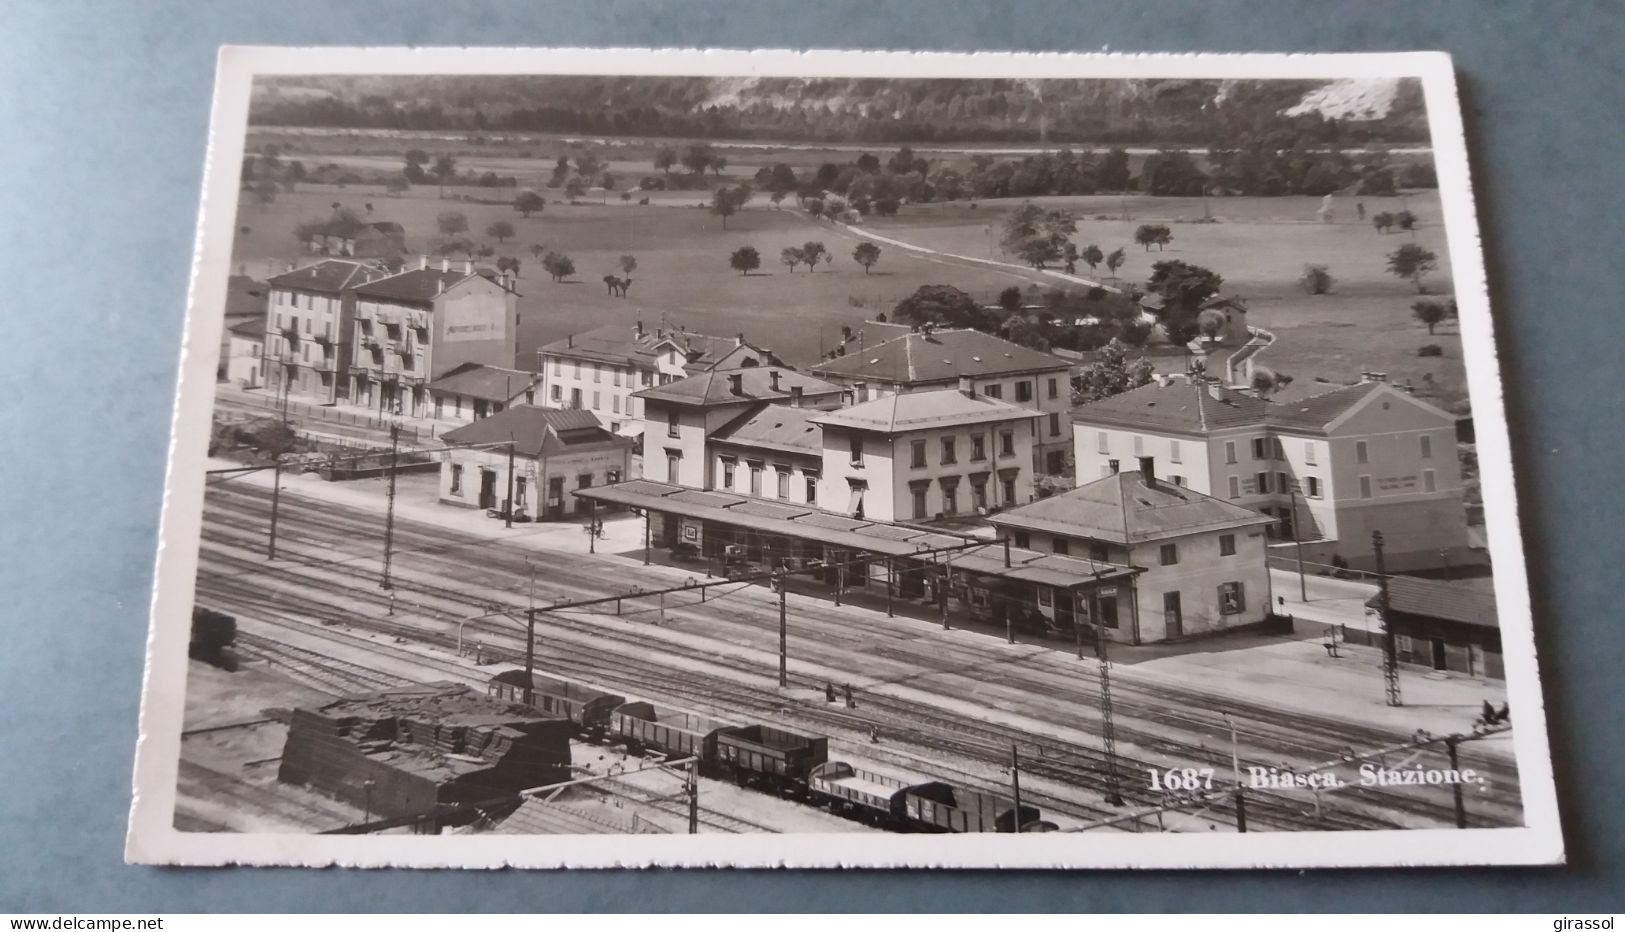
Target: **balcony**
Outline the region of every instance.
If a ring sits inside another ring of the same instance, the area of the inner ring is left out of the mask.
[[[321,345],[331,346],[334,342],[334,336],[331,329],[325,328],[323,330],[316,332],[313,336],[314,341]]]

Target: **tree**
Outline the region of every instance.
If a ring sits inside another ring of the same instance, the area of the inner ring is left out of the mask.
[[[456,176],[456,161],[454,157],[448,154],[439,156],[435,161],[430,173],[435,178],[439,185],[439,196],[444,199],[444,188],[447,182]]]
[[[442,235],[449,238],[455,237],[468,231],[469,227],[467,216],[457,211],[443,211],[437,217],[437,228]]]
[[[892,319],[901,323],[956,328],[972,328],[991,333],[997,330],[1000,322],[997,315],[982,308],[970,295],[950,285],[923,285],[907,298],[898,303],[892,313]]]
[[[1020,256],[1025,262],[1042,271],[1046,263],[1060,260],[1069,236],[1076,232],[1076,219],[1070,211],[1062,209],[1045,209],[1028,200],[1012,211],[1006,219],[1002,229],[1001,246],[1008,252]]]
[[[586,183],[579,177],[570,177],[564,186],[566,196],[570,203],[574,204],[586,193]]]
[[[591,151],[577,155],[575,161],[577,174],[590,184],[602,174],[604,167],[604,161]]]
[[[1080,257],[1090,268],[1092,274],[1103,260],[1104,262],[1105,257],[1098,245],[1090,244],[1081,251]]]
[[[570,258],[558,252],[550,251],[542,258],[541,264],[551,277],[554,282],[561,282],[565,278],[575,273],[575,266]]]
[[[725,185],[714,190],[711,208],[712,213],[722,218],[722,227],[726,229],[727,218],[732,215],[753,197],[754,193],[753,189],[746,183],[731,187]]]
[[[1015,314],[1009,318],[1001,333],[1004,338],[1020,345],[1046,352],[1051,349],[1052,342],[1049,336],[1049,328],[1042,320],[1022,314]]]
[[[1114,337],[1098,351],[1097,360],[1072,379],[1072,400],[1074,404],[1082,404],[1113,396],[1146,385],[1152,380],[1155,370],[1151,363],[1143,358],[1129,362],[1126,344]]]
[[[1299,280],[1300,284],[1309,295],[1322,295],[1330,293],[1335,282],[1329,271],[1328,266],[1321,264],[1306,264]]]
[[[1158,224],[1142,224],[1137,228],[1134,238],[1136,243],[1142,245],[1148,252],[1151,245],[1157,245],[1160,252],[1172,240],[1172,234],[1169,226]]]
[[[1064,243],[1062,251],[1062,259],[1064,263],[1064,269],[1067,274],[1072,274],[1076,272],[1076,263],[1079,258],[1079,253],[1075,244],[1070,241]]]
[[[1201,312],[1197,319],[1197,327],[1200,332],[1211,340],[1216,338],[1223,332],[1229,320],[1224,313],[1215,309],[1209,309]]]
[[[253,190],[255,201],[261,204],[267,204],[275,201],[278,190],[277,183],[268,179],[262,179],[254,185]]]
[[[1267,398],[1269,394],[1290,384],[1293,380],[1291,376],[1278,373],[1266,367],[1258,366],[1253,368],[1250,384],[1253,389],[1262,398]]]
[[[283,179],[289,191],[294,191],[298,183],[304,181],[308,176],[304,165],[301,161],[295,160],[289,163],[283,173]]]
[[[1097,179],[1100,189],[1108,191],[1125,191],[1129,189],[1131,180],[1130,175],[1128,154],[1123,148],[1113,148],[1101,159],[1097,172]]]
[[[730,254],[729,263],[732,268],[740,272],[743,277],[760,268],[761,258],[759,253],[754,247],[746,245],[735,250]]]
[[[797,247],[786,247],[781,250],[780,259],[793,272],[797,265],[801,264],[804,258],[801,248]]]
[[[1447,317],[1447,310],[1445,305],[1438,302],[1425,300],[1414,302],[1411,306],[1413,317],[1427,326],[1430,337],[1434,335],[1435,327]]]
[[[854,249],[852,255],[854,260],[864,267],[865,274],[869,274],[870,269],[879,259],[882,250],[877,244],[867,241],[859,243]]]
[[[514,201],[514,209],[521,213],[523,217],[528,218],[532,213],[544,211],[545,206],[545,197],[533,190],[527,189],[518,193]]]
[[[715,176],[720,177],[728,162],[727,158],[719,154],[713,154],[709,160],[709,167]]]
[[[1391,212],[1384,212],[1376,213],[1372,218],[1372,222],[1374,226],[1380,234],[1385,234],[1395,225],[1396,221],[1395,215]]]
[[[997,297],[997,304],[1004,310],[1013,314],[1020,312],[1025,304],[1023,293],[1019,287],[1012,285],[1002,290]]]
[[[678,154],[675,148],[667,146],[659,149],[654,158],[654,167],[667,175],[671,172],[672,167],[678,163]]]
[[[1432,252],[1413,243],[1406,243],[1387,257],[1387,269],[1397,277],[1411,279],[1419,294],[1425,294],[1426,290],[1422,280],[1423,275],[1437,268],[1437,256]]]
[[[1116,271],[1126,262],[1126,257],[1124,248],[1120,247],[1105,257],[1105,262],[1115,282],[1117,279]]]
[[[629,277],[636,269],[638,265],[637,259],[633,256],[629,254],[624,254],[619,257],[618,264],[623,273]]]
[[[516,231],[512,224],[504,220],[500,220],[492,223],[486,228],[486,235],[490,236],[497,239],[499,244],[503,243],[506,239],[515,235]]]
[[[1402,210],[1394,215],[1394,221],[1402,230],[1409,231],[1414,231],[1417,224],[1417,218],[1410,210]]]
[[[701,143],[692,145],[685,151],[681,158],[682,165],[694,175],[701,175],[710,166],[715,153],[709,145]]]
[[[529,247],[531,253],[534,259],[539,261],[544,253],[546,252],[546,248],[544,244],[536,243]]]
[[[509,256],[502,256],[497,259],[496,267],[499,272],[510,271],[516,276],[520,273],[520,262],[518,258]]]
[[[822,261],[827,262],[833,258],[822,242],[810,241],[801,246],[801,258],[808,266],[810,272],[815,271],[818,263]]]

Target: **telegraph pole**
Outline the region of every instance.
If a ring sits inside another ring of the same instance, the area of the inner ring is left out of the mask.
[[[276,546],[281,478],[283,461],[283,454],[279,451],[274,458],[274,482],[271,506],[269,539],[267,559],[272,561],[276,560]],[[284,437],[288,431],[287,408],[288,402],[288,373],[284,369],[282,381],[283,394],[281,408],[281,424]]]
[[[1237,829],[1238,833],[1246,833],[1245,793],[1241,779],[1241,773],[1239,763],[1239,744],[1236,727],[1233,721],[1227,713],[1221,713],[1231,735],[1233,780],[1235,788],[1236,818]]]
[[[1012,822],[1012,832],[1020,833],[1022,829],[1021,800],[1019,772],[1019,754],[1017,746],[1013,743],[1011,747],[1011,779],[1014,808]]]
[[[1387,705],[1395,707],[1403,705],[1397,665],[1397,648],[1396,637],[1390,622],[1388,578],[1385,572],[1384,551],[1384,539],[1381,531],[1375,531],[1371,534],[1379,588],[1378,603],[1383,632],[1383,670]]]
[[[511,529],[514,506],[515,464],[515,445],[514,436],[511,432],[508,445],[507,494],[505,505],[505,528]]]
[[[686,792],[688,799],[688,834],[698,834],[698,806],[697,757],[691,757],[688,766],[686,785]]]
[[[1298,573],[1300,580],[1300,601],[1307,603],[1306,579],[1304,565],[1302,532],[1297,513],[1297,504],[1298,494],[1296,488],[1289,488],[1293,535],[1296,546],[1296,554]]]
[[[780,573],[776,580],[778,591],[779,635],[779,685],[782,689],[788,686],[787,670],[787,608],[786,601],[787,579],[786,575]]]
[[[1468,827],[1464,798],[1463,786],[1459,779],[1459,751],[1460,735],[1453,735],[1445,739],[1445,744],[1448,754],[1450,771],[1458,777],[1452,784],[1455,821],[1457,829],[1464,829]]]
[[[950,623],[948,611],[948,588],[951,575],[951,561],[949,555],[944,553],[942,577],[938,589],[939,610],[941,627],[945,631],[950,630]]]
[[[391,571],[397,470],[399,429],[398,423],[392,423],[390,429],[391,445],[387,500],[383,568],[380,586],[384,589],[392,589]]]
[[[1098,589],[1090,589],[1091,621],[1094,625],[1101,699],[1102,735],[1107,767],[1107,793],[1105,798],[1108,803],[1115,806],[1125,805],[1120,790],[1120,778],[1118,773],[1114,718],[1110,682],[1110,665],[1104,619],[1100,617]]]

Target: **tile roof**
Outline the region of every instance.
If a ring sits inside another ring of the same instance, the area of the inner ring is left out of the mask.
[[[742,344],[743,336],[725,338],[681,330],[629,328],[622,325],[607,325],[543,345],[537,354],[601,361],[633,366],[640,369],[653,370],[662,345],[670,341],[683,355],[686,369],[691,373],[715,366]],[[743,344],[771,359],[770,351],[744,340]]]
[[[1276,400],[1269,405],[1268,420],[1272,426],[1315,430],[1324,428],[1374,392],[1389,386],[1385,383],[1372,381],[1343,387],[1332,387],[1325,391],[1290,401]]]
[[[427,388],[432,391],[461,395],[489,401],[505,402],[523,393],[525,389],[539,379],[539,375],[533,373],[475,363],[464,363],[428,384]]]
[[[1268,403],[1254,396],[1215,386],[1194,385],[1187,381],[1176,379],[1164,385],[1155,382],[1103,399],[1081,405],[1073,410],[1073,420],[1078,423],[1119,425],[1133,428],[1170,430],[1187,433],[1203,433],[1215,429],[1264,424]]]
[[[1007,526],[1123,544],[1133,544],[1200,533],[1208,533],[1270,523],[1273,519],[1247,509],[1163,480],[1147,480],[1139,471],[1124,471],[1063,493],[1002,512],[988,519],[997,526]]]
[[[392,300],[430,303],[441,294],[470,278],[479,276],[508,291],[490,270],[480,269],[471,274],[460,267],[442,271],[433,267],[406,270],[383,278],[362,283],[354,289],[358,295]]]
[[[241,337],[250,339],[263,337],[265,330],[265,320],[262,316],[248,318],[231,325],[228,329],[231,334]]]
[[[635,391],[634,396],[646,399],[694,405],[713,405],[760,401],[783,401],[792,397],[791,388],[800,387],[804,397],[836,394],[844,390],[839,386],[791,369],[774,366],[755,366],[729,370],[713,369],[666,384]],[[736,394],[732,389],[734,375],[739,377],[740,391]],[[778,388],[773,386],[776,371]]]
[[[1059,358],[976,330],[937,330],[930,333],[912,332],[833,360],[821,362],[810,369],[815,374],[853,379],[866,379],[904,384],[954,381],[961,375],[979,377],[1066,369],[1070,364]]]
[[[574,447],[591,444],[633,445],[633,439],[617,436],[602,428],[597,419],[590,411],[576,409],[568,410],[552,409],[526,405],[514,405],[503,411],[446,433],[442,438],[448,446],[471,446],[504,444],[511,439],[515,442],[515,454],[530,457],[565,452]]]
[[[815,456],[821,456],[822,442],[820,427],[811,422],[812,416],[822,413],[816,409],[774,404],[762,404],[721,428],[710,439],[715,442],[734,443],[767,451]]]
[[[229,277],[224,313],[226,318],[256,316],[264,318],[268,303],[269,287],[267,282],[259,281],[244,275],[234,275]]]
[[[902,392],[838,410],[822,413],[811,420],[818,424],[893,433],[950,426],[1031,418],[1036,415],[1032,410],[982,395],[970,395],[955,389]]]
[[[1395,576],[1388,579],[1389,606],[1392,611],[1462,623],[1479,627],[1498,628],[1497,606],[1494,593],[1460,582],[1437,581],[1405,576]],[[1377,607],[1379,597],[1373,597],[1366,605]]]
[[[333,259],[328,259],[310,266],[271,277],[268,283],[275,288],[338,295],[357,284],[365,282],[369,274],[377,274],[372,267],[361,262]]]

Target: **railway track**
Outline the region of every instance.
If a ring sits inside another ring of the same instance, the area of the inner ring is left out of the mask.
[[[412,566],[412,579],[402,576],[396,590],[423,600],[414,609],[431,616],[456,613],[475,601],[468,593],[472,587],[508,594],[510,604],[522,605],[516,591],[523,583],[523,556],[487,546],[487,541],[453,532],[419,530],[402,521],[397,527],[397,566]],[[291,573],[303,566],[317,572],[364,575],[374,562],[368,555],[354,553],[358,539],[370,543],[365,534],[377,529],[366,522],[365,513],[324,505],[318,508],[295,502],[290,509],[310,519],[307,526],[291,520],[283,525],[297,532],[283,535],[284,545],[319,551],[299,554],[285,570]],[[1332,738],[1320,739],[1326,721],[1272,710],[1259,710],[1231,701],[1238,714],[1247,714],[1247,729],[1268,732],[1291,731],[1299,740],[1293,752],[1316,761],[1329,758],[1345,747],[1393,742],[1395,735],[1373,729],[1338,728]],[[994,734],[1008,740],[1011,730],[986,728],[967,747],[965,719],[940,716],[940,711],[918,702],[866,693],[864,706],[884,709],[913,729],[926,717],[939,715],[932,743],[955,741],[956,750],[980,750],[973,758],[994,764],[1008,752],[1007,740],[996,755],[987,743]],[[1030,733],[1017,735],[1043,755],[1033,767],[1076,786],[1079,772],[1098,774],[1103,765],[1099,749],[1056,740],[1050,735]],[[1120,739],[1189,761],[1196,760],[1228,765],[1228,755],[1205,742],[1173,741],[1160,735],[1119,728]],[[631,651],[647,652],[652,645],[662,652],[674,652],[672,643],[614,631],[606,625],[557,613],[547,616],[547,626],[622,642]],[[1378,817],[1351,817],[1342,825],[1333,824],[1343,816],[1311,816],[1302,800],[1283,798],[1278,814],[1285,828],[1392,827],[1398,823]],[[667,668],[663,675],[683,680],[682,695],[722,703],[739,703],[741,690],[736,683],[719,689],[717,680]],[[1449,818],[1448,807],[1390,793],[1367,796],[1379,808],[1408,814],[1437,825]],[[605,571],[601,562],[559,554],[560,570],[581,570],[571,575],[568,591],[552,583],[548,594],[609,594],[582,581]],[[210,509],[231,513],[233,518],[262,518],[262,493],[235,493],[213,498]],[[1167,710],[1165,696],[1133,715],[1188,729],[1214,729],[1212,722],[1194,722],[1193,715]],[[689,658],[725,667],[757,679],[765,672],[759,662],[685,648],[676,651]],[[708,615],[759,633],[764,619],[732,605],[712,601],[703,608]],[[205,542],[224,548],[243,549],[253,546],[252,540],[212,523],[206,527]],[[783,698],[754,687],[748,691],[753,708],[783,706]],[[483,545],[479,567],[473,569],[450,558],[452,553]],[[798,710],[853,732],[859,721],[843,721],[827,710]],[[224,575],[263,575],[267,568],[263,562],[249,561]],[[415,577],[426,567],[428,573],[457,582],[456,586],[428,583]],[[1090,685],[1088,670],[1066,676],[1073,690]],[[635,682],[649,682],[649,674],[661,672],[640,661]],[[354,599],[361,594],[351,586],[334,583],[334,592]],[[1254,821],[1258,821],[1271,804],[1253,798]],[[671,606],[667,611],[678,616],[696,611],[696,606]],[[511,637],[488,630],[482,636],[517,641],[517,629]],[[1138,802],[1155,803],[1155,797],[1125,792]],[[1041,670],[1028,672],[1041,678],[1061,675]],[[817,686],[817,678],[797,677],[801,683]],[[824,613],[813,609],[811,622],[822,621]],[[1124,760],[1125,770],[1143,762]],[[1100,791],[1104,785],[1097,779],[1090,788]],[[283,507],[288,514],[290,497],[284,496]],[[551,641],[548,649],[559,649],[558,641]],[[1068,725],[1088,727],[1087,721]]]

